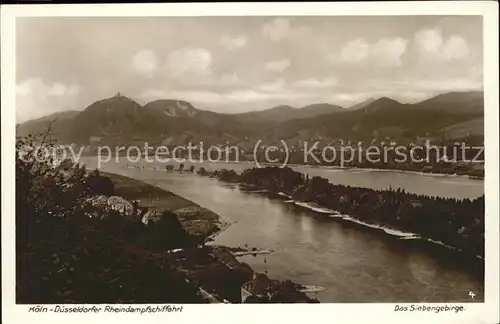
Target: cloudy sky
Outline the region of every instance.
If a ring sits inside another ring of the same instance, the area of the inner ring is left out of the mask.
[[[200,109],[231,113],[266,109],[283,103],[298,107],[308,104],[322,102],[348,106],[372,97],[388,96],[406,102],[414,102],[445,91],[461,91],[482,88],[482,21],[480,16],[380,16],[376,17],[247,17],[71,18],[18,18],[16,26],[16,47],[17,119],[22,121],[65,110],[81,110],[97,100],[110,97],[118,91],[142,104],[161,98],[188,100]]]

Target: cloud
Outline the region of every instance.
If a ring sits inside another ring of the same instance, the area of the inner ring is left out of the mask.
[[[466,41],[462,37],[456,36],[451,36],[446,42],[443,47],[442,52],[442,56],[449,60],[460,59],[467,57],[469,53],[469,49]]]
[[[367,59],[370,54],[370,48],[369,50],[370,45],[363,39],[356,39],[346,44],[342,50],[340,55],[340,59],[344,62],[353,63],[358,63],[363,61]]]
[[[280,79],[273,82],[267,83],[261,84],[263,85],[258,86],[258,89],[269,92],[274,92],[283,90],[286,84],[285,80],[284,79]]]
[[[446,77],[442,76],[437,78],[404,77],[393,79],[376,78],[360,82],[360,89],[364,89],[357,94],[373,98],[385,96],[404,102],[415,102],[426,99],[437,94],[453,91],[464,91],[481,90],[483,85],[481,80],[476,80],[466,77]],[[337,91],[334,95],[338,95]]]
[[[269,39],[274,42],[278,42],[284,39],[290,35],[292,31],[292,29],[288,20],[283,18],[277,18],[272,21],[264,24],[261,29],[263,35]]]
[[[142,50],[137,53],[133,56],[132,63],[133,67],[137,73],[147,76],[151,76],[157,68],[158,64],[158,60],[154,52],[150,50]]]
[[[423,29],[414,34],[414,42],[417,48],[424,58],[428,58],[449,61],[458,59],[462,59],[468,56],[469,52],[468,45],[464,38],[456,35],[453,35],[444,41],[440,29]]]
[[[291,65],[291,61],[288,59],[281,59],[283,60],[272,61],[268,62],[265,67],[267,69],[266,70],[274,72],[282,72],[286,69]]]
[[[167,90],[159,89],[149,89],[142,92],[140,96],[143,100],[147,102],[155,99],[174,98],[181,100],[193,101],[191,103],[199,102],[213,104],[222,102],[222,99],[219,93],[211,91],[205,90],[181,90],[171,89]]]
[[[298,46],[303,46],[305,41],[310,41],[311,34],[312,30],[310,26],[293,26],[288,19],[282,18],[277,18],[273,20],[263,24],[261,27],[261,34],[267,39],[273,42],[279,42],[283,40],[297,40],[300,45]]]
[[[386,66],[397,66],[401,65],[401,57],[405,52],[407,48],[408,40],[401,38],[383,38],[378,41],[373,45],[371,46],[371,50],[370,52],[371,56],[378,64]]]
[[[414,41],[418,48],[421,53],[426,56],[431,55],[439,55],[443,43],[440,30],[434,29],[428,29],[426,30],[421,30],[416,33],[414,37]]]
[[[172,89],[168,90],[158,89],[151,89],[145,91],[139,96],[145,101],[163,98],[176,98],[180,100],[187,100],[201,107],[205,106],[221,106],[219,105],[229,106],[235,104],[246,104],[254,102],[264,103],[275,100],[279,102],[282,101],[289,101],[300,100],[314,97],[314,94],[306,92],[301,92],[288,90],[283,87],[280,80],[274,83],[265,84],[254,89],[244,88],[221,92],[217,92],[209,90],[178,90]]]
[[[432,92],[455,91],[464,91],[479,90],[483,88],[483,83],[479,80],[474,80],[467,78],[449,78],[443,79],[404,79],[395,83],[402,88],[413,89],[420,91],[428,92]]]
[[[308,79],[305,79],[294,82],[294,85],[301,88],[314,89],[319,89],[332,87],[336,85],[337,85],[338,81],[336,78],[329,78],[323,79],[312,78]]]
[[[246,46],[247,44],[247,38],[243,35],[236,37],[222,36],[221,41],[222,46],[229,50],[232,50],[242,48]]]
[[[241,81],[240,80],[238,73],[229,73],[227,74],[222,75],[221,79],[221,83],[224,84],[235,84]]]
[[[347,63],[360,63],[369,61],[374,64],[380,66],[397,66],[401,65],[401,56],[406,52],[408,40],[399,37],[397,38],[384,38],[380,39],[376,42],[371,44],[363,39],[358,39],[348,42],[343,48],[340,54],[340,61]]]
[[[202,48],[183,48],[172,51],[168,56],[167,63],[168,71],[171,77],[188,79],[194,77],[206,76],[212,73],[212,56],[209,50]]]
[[[483,75],[482,21],[480,16],[456,16],[445,22],[441,16],[416,17],[403,16],[379,17],[311,17],[303,16],[255,17],[209,17],[169,19],[128,20],[121,22],[118,27],[113,19],[104,18],[97,24],[93,20],[83,24],[62,20],[58,22],[22,22],[27,32],[20,33],[17,77],[19,102],[24,99],[23,107],[36,105],[50,113],[65,105],[70,109],[80,109],[97,100],[111,96],[118,91],[134,99],[150,89],[167,90],[161,97],[194,98],[201,103],[197,107],[219,111],[223,109],[248,110],[270,107],[275,103],[297,106],[317,102],[330,102],[337,105],[336,100],[358,98],[358,93],[370,96],[383,90],[391,97],[402,94],[415,96],[421,92],[430,96],[438,89],[443,92],[480,86]],[[27,85],[26,78],[41,77],[42,86]],[[234,97],[240,94],[247,98],[258,98],[259,102],[244,102]],[[81,86],[80,94],[72,95],[75,91],[74,82]],[[28,102],[32,92],[40,93],[32,101]],[[380,85],[366,85],[373,78]],[[77,97],[81,105],[76,107],[72,97]],[[335,56],[335,63],[326,61],[330,55]],[[394,85],[405,77],[405,85]],[[55,102],[48,106],[47,98],[53,98]],[[150,38],[162,40],[151,45]],[[63,38],[67,46],[57,46]],[[85,38],[89,30],[95,37]],[[40,47],[40,41],[45,41],[49,45]],[[205,102],[218,103],[204,107]],[[74,51],[82,54],[75,58]],[[115,33],[117,27],[123,32]],[[60,32],[60,37],[51,37]],[[271,98],[269,103],[262,98]]]
[[[57,82],[50,84],[45,83],[41,78],[31,78],[23,81],[16,85],[16,117],[19,123],[27,120],[37,118],[58,112],[68,110],[73,110],[78,109],[77,104],[77,98],[80,93],[80,87],[75,84],[65,84]]]
[[[336,92],[324,98],[328,101],[332,103],[345,106],[345,107],[353,105],[359,103],[372,97],[374,97],[370,94],[362,92],[350,93],[340,92]]]
[[[301,97],[301,94],[292,94],[288,92],[263,92],[255,90],[249,89],[243,89],[239,90],[233,91],[223,95],[224,98],[229,101],[236,102],[260,101],[264,101],[280,99],[291,99]]]

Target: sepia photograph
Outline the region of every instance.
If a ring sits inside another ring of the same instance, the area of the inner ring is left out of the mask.
[[[15,16],[12,67],[11,109],[14,157],[1,165],[10,163],[12,186],[8,190],[12,199],[11,222],[14,303],[34,312],[70,312],[72,306],[111,312],[143,312],[145,303],[160,312],[181,312],[192,304],[388,304],[391,312],[459,313],[487,301],[487,260],[494,260],[498,285],[498,228],[486,237],[487,217],[498,218],[498,192],[498,170],[486,169],[498,166],[498,101],[488,101],[485,79],[486,31],[482,14],[417,14],[408,9],[406,14],[330,14],[218,14],[133,15],[79,14]],[[485,137],[489,116],[497,116],[490,129],[497,132],[493,143]],[[497,196],[487,195],[487,183],[496,187]],[[491,165],[485,162],[490,150],[497,153]],[[4,52],[2,47],[2,79],[4,83]],[[497,247],[488,251],[485,241]],[[493,296],[498,302],[498,286]]]

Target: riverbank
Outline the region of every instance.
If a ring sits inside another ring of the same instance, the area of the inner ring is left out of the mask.
[[[199,237],[204,241],[231,225],[213,212],[171,192],[135,179],[116,174],[102,172],[101,175],[105,176],[110,178],[114,185],[115,195],[120,196],[129,201],[138,201],[139,207],[148,209],[155,210],[158,215],[168,212],[174,213],[178,218],[182,225],[189,234],[193,236]]]
[[[473,200],[465,200],[437,198],[407,193],[401,190],[376,190],[331,184],[325,179],[318,177],[311,178],[288,168],[269,167],[260,169],[249,169],[238,175],[234,171],[222,170],[214,172],[220,180],[240,183],[245,186],[267,194],[281,196],[285,202],[323,214],[327,217],[373,229],[388,235],[407,240],[424,240],[459,252],[465,257],[472,257],[484,262],[484,196]]]
[[[457,249],[442,242],[424,238],[417,234],[406,232],[380,225],[376,225],[361,221],[353,217],[341,214],[336,211],[330,209],[319,207],[316,204],[296,201],[289,199],[283,196],[255,186],[250,186],[240,183],[239,188],[242,193],[261,195],[270,199],[281,202],[284,205],[291,206],[298,211],[305,211],[312,218],[323,223],[327,223],[334,222],[341,225],[344,231],[347,233],[354,229],[359,232],[372,233],[389,248],[404,251],[415,255],[424,254],[428,256],[447,267],[458,269],[465,272],[473,277],[480,282],[484,280],[485,266],[484,259],[478,256],[465,254]]]
[[[204,243],[196,247],[192,247],[174,250],[168,254],[175,260],[175,266],[186,278],[190,282],[198,286],[201,292],[211,294],[211,299],[216,299],[222,302],[227,301],[234,303],[242,302],[241,288],[244,284],[252,281],[257,274],[245,263],[238,261],[236,257],[248,255],[268,254],[272,251],[245,248],[231,249],[223,246],[213,245],[204,245],[231,225],[218,215],[190,201],[171,192],[151,185],[138,180],[115,174],[107,173],[102,173],[103,176],[109,177],[115,185],[115,194],[129,200],[138,201],[140,208],[145,208],[149,210],[156,210],[155,214],[163,214],[169,212],[175,214],[188,234],[199,239]],[[279,297],[276,302],[318,302],[310,298],[304,293],[298,292]],[[284,283],[270,279],[274,287],[278,287]],[[271,302],[275,296],[268,296]],[[154,220],[150,226],[155,226]],[[157,253],[156,256],[163,255]]]
[[[400,240],[405,240],[404,244],[410,244],[414,243],[415,246],[426,247],[427,253],[432,249],[434,249],[448,254],[448,256],[453,258],[460,263],[477,276],[480,277],[484,274],[484,257],[477,255],[469,255],[465,254],[460,250],[453,246],[447,244],[441,241],[423,237],[416,233],[406,232],[393,228],[361,221],[348,215],[343,215],[336,211],[316,206],[316,205],[305,202],[298,202],[291,200],[285,200],[284,203],[289,203],[300,208],[305,209],[324,215],[329,218],[343,222],[364,230],[372,231]]]
[[[481,281],[484,277],[484,258],[476,255],[465,254],[460,250],[443,242],[423,237],[416,233],[406,232],[393,228],[378,224],[372,224],[355,218],[348,215],[344,215],[335,210],[322,207],[314,203],[309,202],[295,201],[288,196],[283,194],[270,191],[257,186],[240,183],[239,185],[242,192],[262,195],[272,199],[278,200],[285,204],[293,206],[298,209],[312,212],[316,214],[320,217],[341,223],[348,228],[356,228],[357,230],[376,233],[389,239],[397,240],[402,244],[419,250],[440,259],[445,259],[449,262],[465,270]]]
[[[403,240],[357,224],[337,219],[283,202],[290,199],[283,196],[265,194],[263,189],[254,189],[263,193],[248,193],[239,183],[229,183],[187,172],[166,172],[158,168],[154,171],[128,168],[123,164],[107,164],[103,170],[131,177],[173,192],[213,211],[233,223],[211,243],[232,247],[251,247],[274,250],[270,256],[264,257],[242,256],[237,259],[250,265],[254,270],[280,280],[290,279],[297,283],[318,285],[328,288],[324,291],[313,295],[322,302],[395,302],[403,300],[410,302],[428,301],[441,302],[467,302],[469,288],[482,297],[483,285],[481,279],[471,275],[463,266],[447,261],[448,250],[433,244],[428,244],[415,240]],[[417,273],[434,274],[432,281],[423,280]],[[211,164],[209,170],[214,170],[216,166]],[[417,176],[412,176],[413,181],[418,181]],[[334,184],[336,179],[328,179]]]
[[[351,222],[336,219],[282,202],[291,199],[277,195],[270,195],[263,193],[248,193],[239,183],[227,183],[207,176],[203,177],[189,172],[168,172],[158,167],[156,172],[147,170],[148,166],[144,162],[145,170],[126,167],[125,163],[119,164],[111,163],[104,166],[103,170],[131,177],[173,192],[213,211],[233,223],[209,244],[218,244],[230,247],[253,247],[273,250],[273,254],[266,257],[241,256],[237,259],[250,265],[254,270],[280,280],[290,279],[297,283],[318,285],[328,288],[324,291],[313,295],[322,302],[395,302],[403,300],[410,302],[428,301],[441,302],[467,302],[469,288],[482,297],[483,285],[481,279],[471,275],[461,266],[447,261],[448,250],[433,244],[425,244],[416,240],[402,240]],[[432,281],[424,280],[413,271],[433,275]],[[208,170],[214,170],[216,165],[211,164]],[[417,176],[413,176],[411,181],[418,181]],[[433,186],[424,176],[428,185]],[[329,182],[336,183],[333,177]],[[435,250],[444,250],[440,254]]]
[[[457,177],[480,180],[484,180],[484,172],[481,176],[476,172],[458,173],[454,171],[444,172],[437,172],[431,169],[424,171],[412,169],[390,168],[365,167],[353,166],[344,167],[340,166],[330,165],[324,165],[318,164],[314,165],[308,164],[294,164],[290,163],[285,166],[292,168],[302,168],[306,167],[318,169],[333,170],[351,170],[363,172],[366,171],[385,172],[389,172],[405,174],[415,174],[424,176],[435,177]],[[258,163],[262,167],[280,167],[283,165],[279,163]],[[255,162],[251,161],[247,162],[243,161],[238,163],[252,164],[255,165]]]
[[[248,265],[238,261],[229,248],[205,244],[213,237],[228,227],[229,223],[223,220],[215,213],[171,192],[132,178],[111,173],[102,173],[77,164],[69,167],[39,163],[36,167],[19,158],[16,162],[16,262],[16,302],[20,304],[107,303],[202,303],[215,301],[237,303],[242,302],[241,286],[253,280],[255,273]],[[317,302],[298,291],[292,294],[267,294],[262,302]],[[282,281],[273,280],[274,286],[284,286]]]
[[[301,166],[293,170],[312,176],[318,176],[328,179],[331,183],[350,186],[369,188],[377,190],[400,189],[410,193],[435,197],[444,197],[462,199],[473,199],[484,195],[484,181],[471,179],[461,176],[434,176],[430,174],[422,175],[410,172],[379,171],[314,167]],[[113,160],[107,163],[102,164],[100,169],[116,173],[132,175],[142,179],[144,174],[153,171],[161,177],[165,174],[179,174],[179,164],[167,164],[175,169],[168,172],[165,163],[149,163],[143,159],[132,164],[121,161],[117,163]],[[207,172],[223,169],[234,169],[238,174],[255,165],[248,163],[231,164],[223,163],[211,163],[206,161],[202,163],[184,163],[184,170],[181,174],[191,174],[190,169],[194,166],[194,173],[200,174],[203,169]],[[95,168],[99,166],[97,159],[82,159],[83,162]],[[124,168],[130,171],[120,171]]]

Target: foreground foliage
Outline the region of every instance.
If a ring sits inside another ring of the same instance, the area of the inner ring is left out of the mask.
[[[95,206],[93,212],[97,212],[99,216],[93,218],[85,201],[97,195],[113,194],[113,184],[108,178],[100,176],[98,172],[89,173],[81,166],[65,161],[58,163],[56,156],[44,157],[34,149],[39,145],[51,146],[43,136],[37,143],[33,137],[18,139],[16,149],[16,297],[17,303],[163,303],[167,302],[186,303],[201,302],[197,287],[190,284],[177,272],[168,256],[157,257],[154,252],[168,248],[186,247],[191,244],[189,236],[182,228],[175,215],[167,215],[154,227],[147,227],[138,220],[126,217],[116,210]]]

